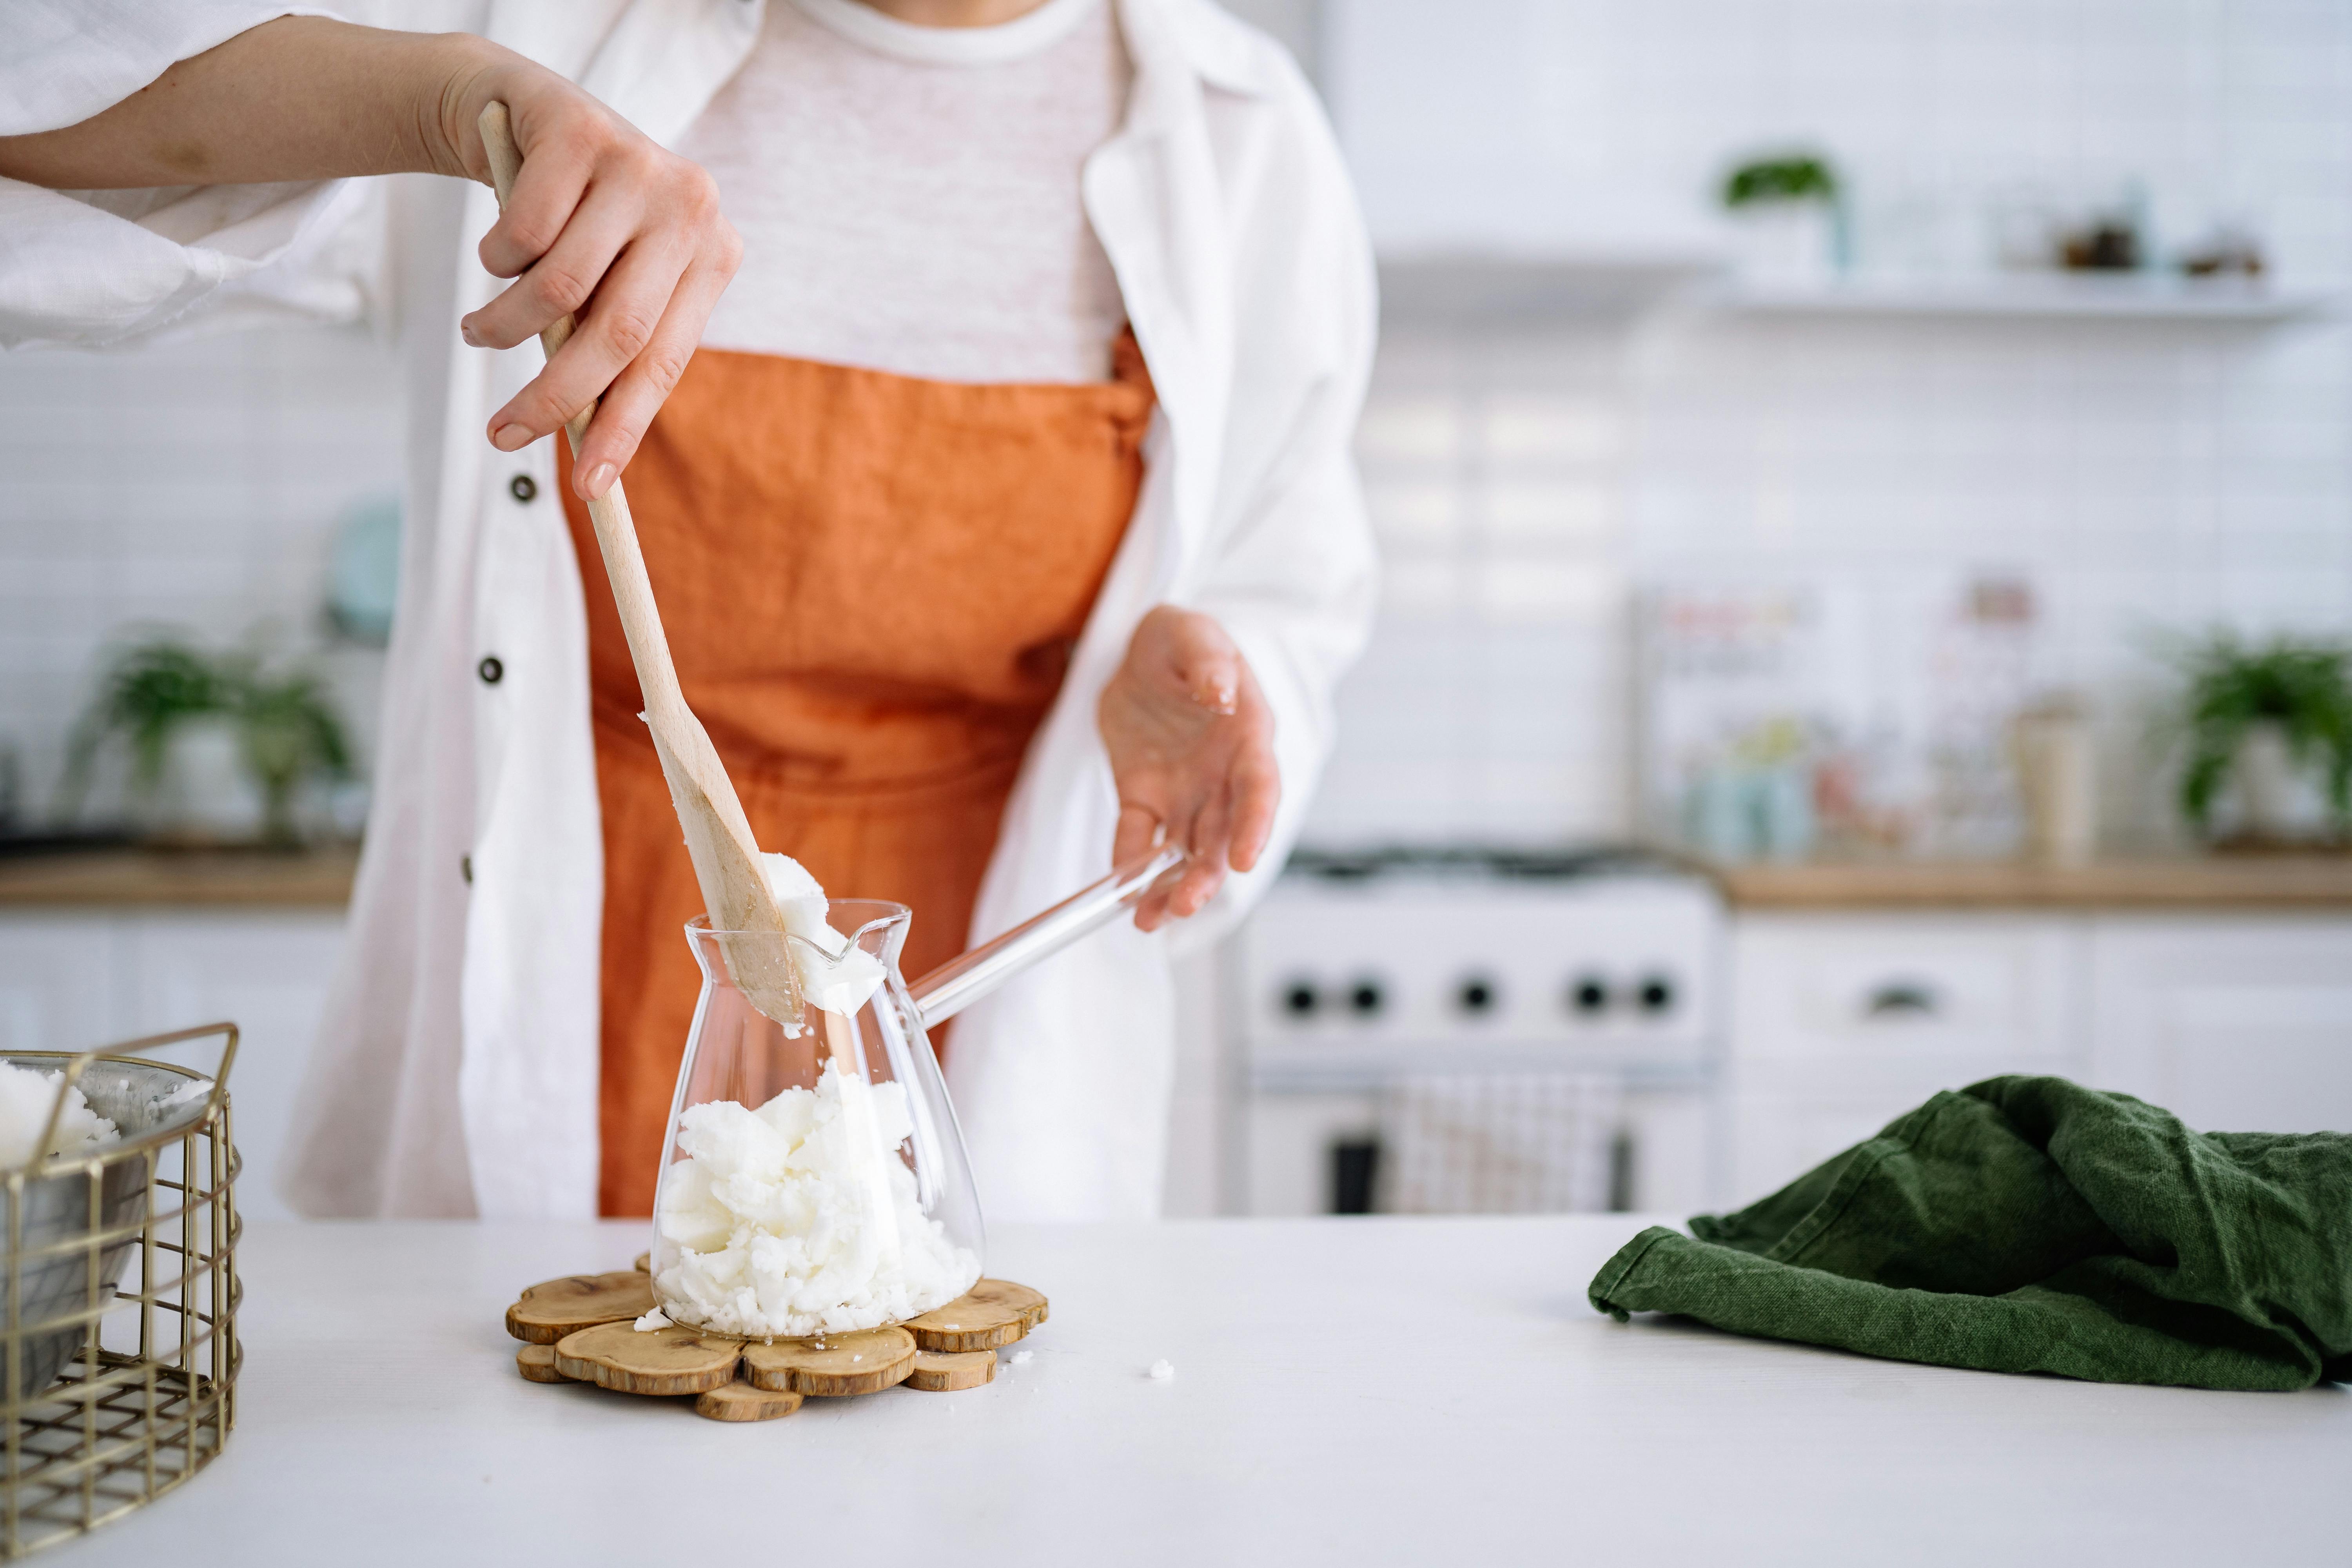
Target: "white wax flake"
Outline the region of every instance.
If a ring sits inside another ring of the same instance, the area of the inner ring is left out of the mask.
[[[47,1156],[81,1157],[120,1141],[117,1124],[94,1113],[79,1085],[64,1087],[62,1108],[58,1103],[64,1073],[0,1063],[0,1169],[13,1169]],[[36,1150],[54,1110],[57,1113],[56,1126],[46,1149]]]
[[[671,1321],[660,1307],[656,1306],[653,1310],[635,1320],[634,1328],[637,1332],[649,1332],[671,1326]]]
[[[1165,1359],[1155,1360],[1148,1370],[1147,1375],[1151,1381],[1161,1382],[1171,1381],[1175,1374],[1175,1369],[1171,1363]]]
[[[822,1010],[853,1016],[882,984],[886,972],[882,963],[829,925],[824,890],[800,863],[782,854],[761,854],[762,872],[788,932],[788,942],[805,999]]]
[[[1025,1365],[1034,1359],[1034,1352],[1024,1349],[1013,1354],[1011,1358],[1012,1365]]]
[[[862,1354],[854,1353],[852,1359],[854,1363],[862,1362]]]
[[[662,1239],[676,1248],[654,1277],[656,1296],[673,1321],[745,1337],[800,1338],[880,1327],[937,1309],[964,1294],[979,1278],[980,1261],[921,1211],[914,1173],[898,1152],[913,1130],[906,1087],[896,1082],[870,1083],[829,1058],[815,1089],[788,1088],[756,1110],[730,1100],[688,1106],[679,1120],[678,1159],[665,1174],[657,1219]]]

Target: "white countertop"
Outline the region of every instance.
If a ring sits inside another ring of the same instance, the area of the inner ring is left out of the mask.
[[[988,1269],[1047,1291],[1054,1316],[1024,1343],[1035,1356],[980,1391],[811,1401],[790,1418],[746,1426],[702,1420],[683,1402],[520,1381],[500,1314],[521,1286],[561,1274],[625,1266],[645,1241],[639,1224],[252,1225],[241,1251],[247,1294],[240,1423],[224,1457],[179,1492],[42,1561],[177,1564],[769,1563],[1155,1564],[1980,1562],[2344,1562],[2352,1550],[2343,1484],[2352,1470],[2352,1389],[2328,1385],[2300,1394],[2215,1394],[1950,1372],[1741,1339],[1665,1320],[1619,1325],[1590,1310],[1584,1285],[1639,1217],[1233,1221],[997,1231]],[[1143,1374],[1160,1357],[1178,1370],[1164,1384]]]

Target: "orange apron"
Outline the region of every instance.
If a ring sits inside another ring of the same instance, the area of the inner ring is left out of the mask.
[[[901,965],[911,978],[959,952],[1026,743],[1047,711],[1135,505],[1153,394],[1130,333],[1117,345],[1114,380],[1081,384],[953,384],[756,353],[698,351],[629,465],[625,484],[684,693],[725,761],[761,846],[800,859],[833,896],[896,900],[915,911]],[[650,1214],[669,1102],[699,983],[682,928],[702,903],[641,710],[640,692],[584,506],[570,491],[567,455],[562,491],[586,589],[593,728],[604,847],[600,1118],[602,1213]]]

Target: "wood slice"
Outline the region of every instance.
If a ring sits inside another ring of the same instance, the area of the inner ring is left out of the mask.
[[[638,1254],[633,1263],[634,1271],[650,1275],[650,1251]]]
[[[1048,1304],[1042,1293],[1009,1281],[982,1279],[955,1301],[906,1321],[904,1326],[913,1333],[920,1349],[932,1352],[957,1352],[992,1350],[1018,1341],[1034,1326],[1045,1321]]]
[[[907,1387],[927,1391],[958,1391],[980,1386],[992,1381],[997,1365],[997,1353],[993,1350],[961,1352],[918,1352],[906,1383]]]
[[[519,1373],[526,1380],[537,1383],[560,1384],[571,1381],[556,1367],[554,1348],[551,1345],[527,1342],[520,1348],[515,1358]]]
[[[792,1414],[801,1406],[804,1396],[798,1393],[763,1389],[740,1378],[698,1394],[696,1405],[697,1413],[710,1419],[731,1422],[750,1422],[768,1420]]]
[[[555,1345],[556,1367],[567,1376],[623,1392],[657,1395],[696,1394],[732,1382],[744,1348],[742,1340],[677,1325],[639,1333],[629,1322],[613,1322],[574,1331]]]
[[[545,1281],[526,1289],[506,1315],[507,1331],[514,1337],[530,1343],[552,1344],[579,1329],[638,1318],[655,1307],[649,1276],[634,1270],[603,1274],[575,1276]]]
[[[760,1388],[829,1397],[875,1393],[905,1381],[914,1366],[917,1347],[914,1336],[902,1328],[890,1327],[842,1334],[827,1334],[820,1340],[779,1340],[771,1343],[749,1342],[743,1350],[745,1375]]]

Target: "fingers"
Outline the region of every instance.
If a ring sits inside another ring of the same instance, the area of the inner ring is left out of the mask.
[[[517,280],[490,301],[461,321],[461,333],[473,345],[502,349],[526,342],[560,317],[583,310],[614,262],[636,234],[642,215],[625,195],[593,188],[543,252],[520,268]]]
[[[510,348],[570,316],[576,323],[541,373],[488,422],[492,445],[510,452],[545,437],[603,400],[583,433],[572,482],[583,497],[600,496],[633,456],[646,429],[684,371],[713,307],[740,262],[740,241],[719,212],[716,187],[703,170],[662,150],[568,85],[534,71],[521,93],[508,97],[523,159],[504,211],[479,247],[485,267],[517,281],[461,323],[467,343]]]
[[[477,249],[485,269],[499,278],[518,278],[551,249],[572,220],[589,189],[597,159],[609,150],[610,142],[592,120],[570,118],[520,147],[524,156],[507,203]]]
[[[1187,849],[1188,862],[1172,882],[1138,903],[1137,924],[1145,931],[1199,912],[1213,900],[1230,873],[1249,871],[1258,864],[1271,837],[1280,801],[1279,769],[1273,747],[1273,716],[1237,645],[1215,620],[1202,614],[1162,605],[1147,615],[1130,642],[1128,658],[1098,702],[1097,716],[1119,784],[1123,809],[1114,853],[1121,860],[1150,844],[1142,825],[1160,826]]]
[[[1226,879],[1226,847],[1230,820],[1226,789],[1213,785],[1210,798],[1193,814],[1190,822],[1171,825],[1171,835],[1184,844],[1189,858],[1171,884],[1157,889],[1138,906],[1138,925],[1146,931],[1154,929],[1166,919],[1187,919],[1207,906]]]
[[[1160,645],[1168,676],[1194,705],[1223,716],[1234,712],[1244,666],[1237,647],[1215,619],[1199,613],[1162,605],[1151,612],[1150,636]]]
[[[595,400],[652,342],[688,259],[658,241],[642,240],[631,243],[594,289],[594,296],[579,325],[541,372],[490,419],[491,440],[502,449],[509,450],[558,428]],[[673,385],[693,347],[690,339],[675,356],[667,379]],[[569,292],[577,273],[565,267],[549,297]],[[518,289],[559,261],[563,247],[536,267]]]
[[[1206,617],[1192,617],[1193,621],[1216,632],[1213,642],[1195,635],[1180,644],[1176,675],[1191,701],[1221,716],[1235,713],[1242,666],[1238,651]]]
[[[1113,865],[1124,865],[1150,850],[1155,843],[1161,822],[1157,812],[1140,804],[1123,802],[1115,832],[1112,859]]]
[[[1227,776],[1231,797],[1231,828],[1225,860],[1234,871],[1246,873],[1255,868],[1270,837],[1281,799],[1279,765],[1274,748],[1274,717],[1252,673],[1244,666],[1241,672],[1242,687],[1235,721],[1241,733]]]
[[[1270,837],[1280,800],[1278,771],[1269,744],[1244,748],[1232,774],[1233,822],[1225,859],[1234,871],[1246,873],[1255,868]]]
[[[652,419],[676,386],[698,343],[709,315],[732,275],[732,265],[722,268],[713,263],[690,267],[649,341],[607,388],[576,457],[572,484],[584,500],[603,494],[616,475],[626,468]]]

